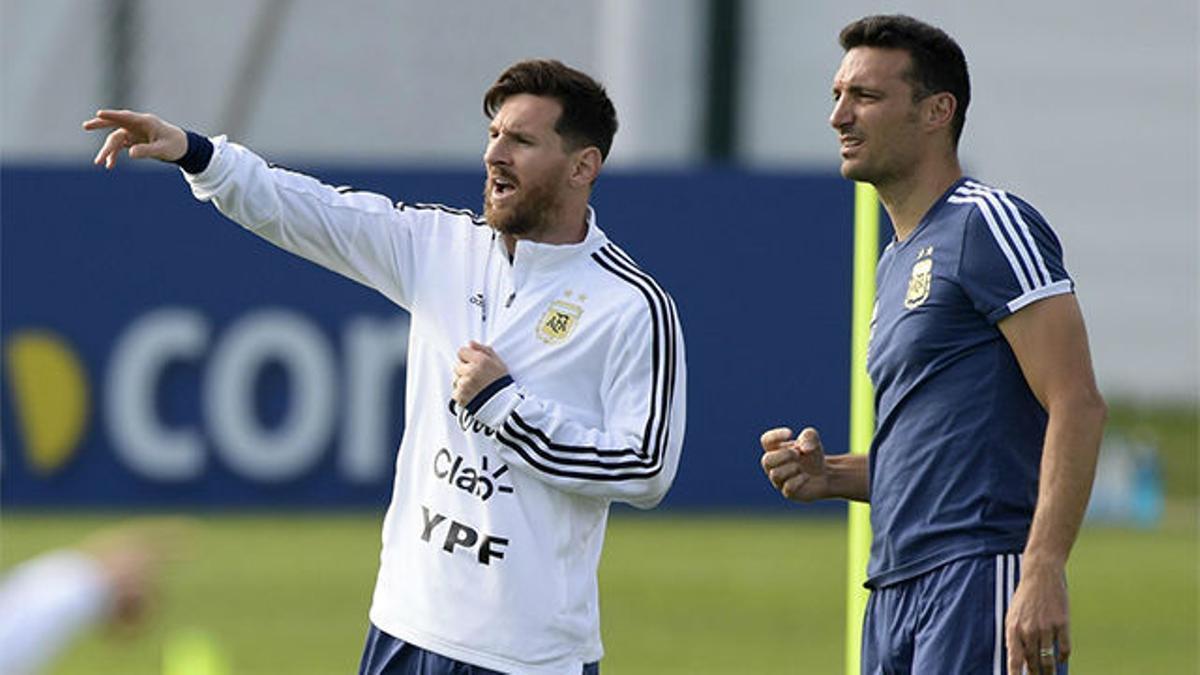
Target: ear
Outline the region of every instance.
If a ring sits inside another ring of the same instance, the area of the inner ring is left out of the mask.
[[[569,179],[571,185],[577,187],[585,187],[590,185],[596,180],[603,162],[600,150],[594,146],[588,146],[573,153],[573,164]]]
[[[928,130],[933,131],[944,128],[949,128],[952,124],[957,105],[954,95],[948,92],[940,92],[927,97],[924,102],[924,120]]]

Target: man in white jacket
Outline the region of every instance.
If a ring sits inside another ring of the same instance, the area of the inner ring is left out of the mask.
[[[381,561],[360,673],[595,673],[601,656],[596,574],[609,505],[615,499],[648,509],[662,500],[674,477],[684,436],[685,372],[683,342],[672,298],[600,230],[588,200],[617,128],[615,110],[603,88],[587,75],[555,61],[521,61],[505,71],[483,98],[490,139],[485,154],[484,217],[439,205],[393,202],[381,195],[335,189],[305,175],[269,165],[250,151],[221,137],[208,139],[143,113],[100,110],[84,129],[113,129],[94,161],[111,169],[123,148],[132,156],[179,163],[195,195],[264,239],[377,290],[411,313],[404,435],[397,458],[393,497],[384,522]]]

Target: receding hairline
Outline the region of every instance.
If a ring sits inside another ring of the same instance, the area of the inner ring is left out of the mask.
[[[855,50],[878,52],[888,52],[901,53],[905,59],[897,74],[901,79],[911,85],[915,93],[924,91],[924,86],[916,75],[916,61],[910,49],[899,46],[878,46],[865,44],[848,48],[844,51],[843,58],[835,75],[835,82],[845,63],[845,59]]]

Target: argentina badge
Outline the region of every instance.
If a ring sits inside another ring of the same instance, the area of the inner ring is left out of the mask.
[[[538,323],[537,332],[538,338],[544,342],[552,345],[564,342],[573,332],[583,311],[581,306],[561,300],[555,300],[548,308]]]
[[[917,260],[912,269],[905,298],[904,305],[907,309],[915,309],[924,303],[928,297],[931,290],[933,261],[931,255],[933,250],[929,249],[927,256]]]

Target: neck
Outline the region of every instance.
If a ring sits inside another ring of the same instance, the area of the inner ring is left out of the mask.
[[[949,187],[963,175],[956,156],[951,155],[950,159],[917,166],[916,170],[906,175],[876,186],[880,199],[892,222],[896,238],[902,242],[917,228],[924,216]]]
[[[553,245],[563,245],[581,243],[587,236],[587,206],[586,201],[580,204],[565,206],[546,218],[545,225],[527,233],[517,235],[506,233],[500,235],[511,260],[514,255],[517,241],[524,240]]]

